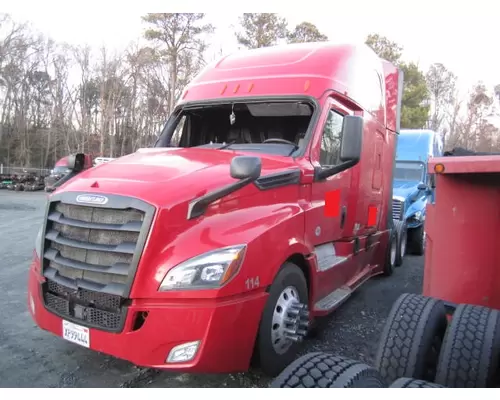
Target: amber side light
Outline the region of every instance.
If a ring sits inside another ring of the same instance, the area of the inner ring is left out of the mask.
[[[304,92],[307,92],[309,90],[310,86],[310,81],[308,80],[306,80],[304,86]]]
[[[240,268],[244,258],[246,251],[246,249],[242,249],[239,253],[236,254],[234,258],[221,280],[220,283],[221,287],[223,285],[230,280],[233,276],[237,274]]]
[[[440,174],[438,173],[443,173],[445,170],[445,168],[443,164],[436,164],[434,167],[434,172]]]

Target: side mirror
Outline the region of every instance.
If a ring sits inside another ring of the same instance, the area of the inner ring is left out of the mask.
[[[424,191],[428,189],[427,185],[424,183],[419,183],[417,187],[418,190],[420,191]]]
[[[262,167],[262,163],[260,157],[248,156],[237,156],[232,159],[230,166],[230,174],[232,178],[241,180],[250,178],[251,181],[254,181],[260,177]]]
[[[436,181],[435,174],[431,174],[430,177],[430,185],[431,189],[435,189],[436,187]]]
[[[340,152],[340,159],[341,163],[327,169],[320,168],[316,168],[315,173],[315,179],[320,180],[328,178],[328,177],[343,171],[356,165],[360,161],[362,148],[363,130],[363,119],[359,116],[349,116],[344,117],[342,129],[342,136]]]
[[[82,153],[78,153],[73,155],[68,156],[67,166],[71,171],[76,172],[80,172],[84,170],[85,164],[85,155]]]
[[[347,162],[356,163],[360,160],[362,148],[363,128],[363,119],[359,116],[353,116],[349,115],[344,117],[342,131],[342,139],[340,153],[340,160],[343,162]]]

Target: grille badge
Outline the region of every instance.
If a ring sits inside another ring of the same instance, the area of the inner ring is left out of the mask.
[[[99,195],[89,194],[81,194],[83,195],[78,195],[76,198],[76,202],[80,203],[91,204],[103,205],[107,203],[109,199],[107,197]]]

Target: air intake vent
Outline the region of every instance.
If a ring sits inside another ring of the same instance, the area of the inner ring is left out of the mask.
[[[261,177],[256,180],[255,184],[258,188],[262,190],[266,190],[288,185],[297,185],[300,181],[300,170],[291,170],[268,175]]]

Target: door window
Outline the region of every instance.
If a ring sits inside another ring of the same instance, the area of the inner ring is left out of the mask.
[[[321,143],[320,158],[320,162],[321,166],[330,167],[340,164],[340,153],[342,133],[343,117],[342,115],[332,110],[330,110],[323,130]]]

